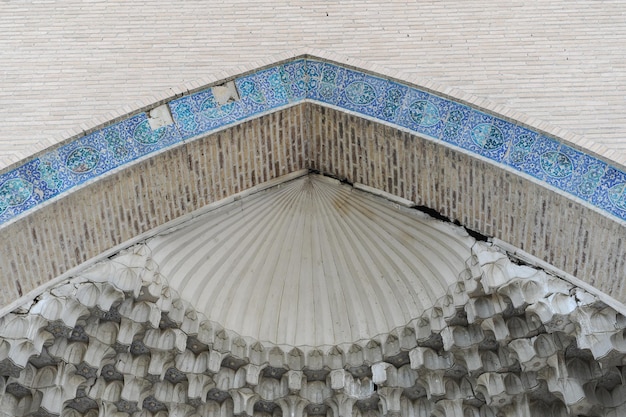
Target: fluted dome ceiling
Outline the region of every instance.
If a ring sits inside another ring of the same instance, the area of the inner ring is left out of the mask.
[[[187,222],[181,227],[155,237],[147,243],[162,273],[176,291],[210,320],[239,335],[279,345],[302,346],[328,346],[375,337],[407,324],[422,314],[454,284],[469,258],[473,240],[460,228],[431,218],[420,212],[322,176],[308,175],[227,204]]]

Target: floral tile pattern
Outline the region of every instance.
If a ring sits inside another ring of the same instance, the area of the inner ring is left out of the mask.
[[[232,124],[244,118],[246,114],[246,110],[240,101],[235,101],[227,103],[223,105],[218,104],[210,90],[206,90],[193,95],[180,98],[169,103],[170,110],[181,137],[185,139],[196,136],[223,126]]]
[[[402,126],[431,137],[439,139],[443,133],[448,112],[447,101],[422,91],[410,89],[406,95],[406,97],[398,124]]]
[[[284,73],[282,75],[279,67],[274,67],[235,80],[239,93],[241,102],[245,111],[245,117],[267,111],[289,104],[288,94],[282,81]]]
[[[308,88],[307,93],[307,98],[329,104],[336,105],[343,90],[345,78],[347,70],[341,67],[332,64],[315,61],[307,61],[306,79]]]
[[[458,144],[463,148],[480,155],[499,162],[503,161],[514,135],[514,125],[513,125],[502,120],[477,111],[472,111],[467,122],[467,128],[463,137]]]
[[[467,134],[470,116],[472,112],[469,107],[455,103],[449,105],[448,111],[445,117],[442,139],[445,142],[460,146],[465,135]]]
[[[586,200],[590,199],[600,184],[602,178],[608,167],[606,163],[583,153],[564,146],[568,149],[567,153],[577,155],[571,158],[575,160],[575,168],[571,180],[567,186],[564,186],[563,190]]]
[[[111,155],[109,143],[105,137],[105,129],[90,134],[58,149],[58,153],[60,160],[67,172],[70,183],[77,185],[84,182],[89,179],[98,176],[107,171],[117,158],[114,157],[107,160],[107,156]]]
[[[279,71],[282,83],[288,98],[289,102],[295,102],[307,98],[307,91],[308,91],[306,79],[307,71],[306,61],[302,60],[298,60],[290,62],[284,64],[279,67]]]
[[[519,171],[524,171],[525,164],[530,163],[533,157],[532,151],[539,137],[538,133],[519,126],[515,126],[508,153],[503,162],[509,166]]]
[[[542,135],[537,135],[534,139],[530,150],[527,154],[523,162],[520,166],[520,171],[524,172],[540,180],[544,180],[548,177],[558,178],[558,174],[556,174],[556,168],[551,166],[556,164],[557,162],[553,157],[557,154],[560,147],[560,143],[552,139]]]
[[[385,120],[393,119],[393,117],[396,112],[390,104],[393,99],[397,103],[402,103],[402,99],[406,89],[392,88],[389,81],[350,70],[345,73],[343,90],[339,96],[336,105],[345,109],[355,111],[364,115]],[[383,114],[383,110],[386,105],[390,107]]]
[[[37,197],[34,191],[35,189],[33,182],[21,172],[16,172],[19,170],[14,170],[3,177],[0,186],[0,221],[5,221],[36,205],[37,203]],[[26,175],[29,170],[21,170],[26,171]]]
[[[173,121],[170,125],[152,129],[147,113],[136,114],[118,123],[108,126],[40,156],[19,167],[0,176],[0,225],[76,186],[135,160],[194,137],[210,133],[263,113],[306,100],[327,104],[395,125],[431,139],[443,142],[509,167],[583,200],[626,221],[626,174],[598,159],[532,130],[462,104],[395,81],[314,59],[296,59],[234,79],[237,95],[221,102],[215,97],[211,88],[170,101],[168,105]]]
[[[612,167],[608,167],[601,179],[597,188],[591,197],[591,202],[598,207],[607,211],[623,219],[626,219],[626,173],[620,171]]]

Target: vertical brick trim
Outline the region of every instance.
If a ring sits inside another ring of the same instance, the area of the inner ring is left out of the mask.
[[[106,177],[55,202],[4,228],[0,237],[0,276],[3,282],[3,290],[0,294],[0,305],[5,305],[53,278],[125,241],[183,215],[256,185],[307,167],[303,129],[304,105],[298,105],[235,126],[231,128],[182,145],[130,166],[122,171]]]
[[[0,235],[0,274],[4,291],[0,292],[0,305],[5,305],[72,268],[136,236],[211,203],[288,173],[307,168],[379,189],[428,207],[481,233],[502,239],[584,280],[621,301],[626,300],[626,289],[621,278],[626,273],[626,258],[622,257],[626,228],[607,217],[562,195],[464,153],[378,123],[311,103],[304,103],[241,124],[198,140],[183,144],[102,179],[55,202],[4,228]]]
[[[626,238],[626,227],[583,205],[521,177],[459,151],[432,142],[411,134],[339,111],[312,104],[308,110],[311,142],[311,168],[347,181],[362,183],[436,210],[445,216],[485,235],[496,237],[530,253],[581,279],[620,300],[626,300],[626,291],[620,278],[626,274],[626,261],[623,256],[623,242]]]

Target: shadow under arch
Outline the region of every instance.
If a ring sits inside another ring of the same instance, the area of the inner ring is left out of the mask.
[[[622,280],[625,264],[621,256],[624,233],[623,189],[626,179],[621,169],[561,138],[489,108],[483,108],[430,85],[426,87],[380,72],[362,69],[349,60],[329,61],[305,53],[171,97],[105,124],[69,140],[0,176],[1,213],[0,268],[5,289],[1,300],[7,312],[19,297],[39,291],[91,259],[108,255],[173,220],[192,216],[195,210],[305,170],[318,172],[392,195],[432,209],[465,226],[519,248],[619,300],[624,300]]]

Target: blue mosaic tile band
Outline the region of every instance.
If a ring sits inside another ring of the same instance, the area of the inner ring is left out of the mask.
[[[0,224],[7,222],[68,190],[142,157],[191,138],[198,137],[285,106],[301,102],[306,99],[344,109],[406,129],[434,140],[439,140],[523,173],[583,200],[621,219],[626,221],[626,174],[596,158],[534,131],[470,107],[394,81],[313,59],[296,59],[234,80],[239,95],[222,104],[214,96],[211,88],[173,100],[167,103],[175,123],[152,130],[146,113],[140,113],[60,147],[0,176]]]

